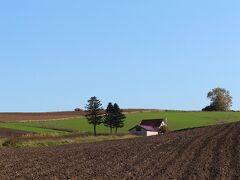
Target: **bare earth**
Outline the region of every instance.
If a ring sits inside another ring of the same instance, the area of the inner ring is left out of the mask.
[[[0,113],[0,122],[4,122],[19,121],[35,121],[50,120],[63,119],[70,118],[74,118],[81,117],[85,115],[85,112],[83,111],[76,111],[78,112],[72,111],[62,111],[57,112],[48,112],[36,113],[32,112],[26,113],[17,113]],[[149,112],[158,111],[160,110],[142,109],[125,109],[122,111],[126,113],[141,112]]]
[[[240,123],[226,124],[203,128],[172,133],[161,136],[139,138],[126,140],[110,141],[89,144],[69,145],[55,147],[24,149],[5,149],[0,151],[0,179],[96,179],[185,179],[202,179],[217,180],[222,179],[226,180],[231,179],[236,180],[240,180]]]
[[[85,113],[83,111],[77,112],[71,111],[67,111],[65,112],[53,112],[35,113],[0,113],[0,120],[1,122],[18,121],[26,121],[43,120],[59,119],[70,118],[79,117],[84,116]]]
[[[0,137],[19,137],[25,135],[30,133],[28,132],[27,132],[16,130],[4,128],[0,128]]]

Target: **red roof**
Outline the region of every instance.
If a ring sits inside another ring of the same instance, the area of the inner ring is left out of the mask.
[[[140,124],[141,125],[138,125],[130,129],[129,131],[137,127],[140,127],[146,130],[147,131],[151,131],[158,132],[159,129],[163,121],[166,121],[163,119],[150,119],[148,120],[142,120]]]
[[[139,125],[139,127],[141,127],[146,130],[149,131],[156,131],[156,129],[154,127],[150,126]]]
[[[155,128],[159,128],[164,120],[165,119],[151,119],[147,120],[142,120],[141,124],[139,125],[144,126],[151,126]]]

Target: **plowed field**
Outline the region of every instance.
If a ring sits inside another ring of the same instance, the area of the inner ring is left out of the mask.
[[[28,132],[27,132],[16,130],[4,128],[0,128],[0,137],[17,137],[22,136],[28,134]]]
[[[19,121],[32,121],[47,120],[62,119],[69,118],[73,118],[80,117],[85,115],[85,112],[83,111],[76,111],[78,112],[72,111],[60,111],[58,112],[46,112],[36,113],[32,112],[26,113],[0,113],[0,122],[4,122]],[[136,112],[159,112],[159,110],[143,109],[124,109],[123,111],[127,113]]]
[[[21,149],[5,149],[0,151],[0,179],[95,179],[188,179],[207,179],[211,180],[218,179],[229,179],[240,180],[240,123],[226,124],[203,128],[172,133],[161,136],[139,138],[127,140],[109,141],[89,144],[71,145],[43,148]]]
[[[19,121],[26,121],[43,120],[62,119],[67,118],[71,118],[83,116],[85,115],[85,113],[81,111],[79,112],[68,111],[70,112],[55,112],[37,113],[0,113],[0,121],[2,122]]]

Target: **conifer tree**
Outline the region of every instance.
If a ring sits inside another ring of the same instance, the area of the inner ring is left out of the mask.
[[[96,132],[96,128],[98,124],[99,126],[102,122],[102,110],[103,112],[101,101],[97,99],[97,97],[93,96],[95,97],[91,97],[88,101],[88,104],[86,106],[86,117],[90,125],[91,124],[92,124],[94,129],[94,135],[95,137],[97,133]]]
[[[120,128],[124,127],[124,121],[126,117],[125,116],[122,112],[122,111],[119,107],[117,103],[115,103],[113,107],[114,114],[114,118],[113,127],[115,128],[115,132],[117,135],[117,131],[119,127]]]
[[[105,111],[104,122],[104,124],[105,126],[110,128],[110,134],[112,134],[112,130],[114,127],[114,107],[112,103],[110,102],[107,107]]]

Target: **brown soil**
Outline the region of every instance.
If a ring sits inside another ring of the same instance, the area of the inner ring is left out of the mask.
[[[19,137],[23,136],[30,133],[27,132],[16,130],[4,128],[0,128],[0,137]]]
[[[5,122],[24,121],[31,121],[48,120],[52,120],[61,119],[72,118],[81,117],[85,115],[85,112],[83,111],[76,111],[78,112],[72,111],[63,111],[61,112],[50,112],[36,113],[30,112],[32,113],[0,113],[0,122]],[[159,111],[159,110],[141,109],[124,109],[123,112],[127,113],[142,112],[146,112]]]
[[[165,179],[207,179],[211,180],[218,179],[229,179],[240,180],[240,123],[226,124],[172,133],[160,136],[139,138],[126,140],[110,141],[89,144],[69,145],[55,147],[22,149],[5,149],[0,151],[0,179]]]
[[[78,112],[71,111],[67,112],[55,112],[37,113],[0,113],[0,120],[1,122],[18,121],[26,121],[43,120],[59,119],[70,118],[79,117],[84,116],[85,113],[82,111]]]

